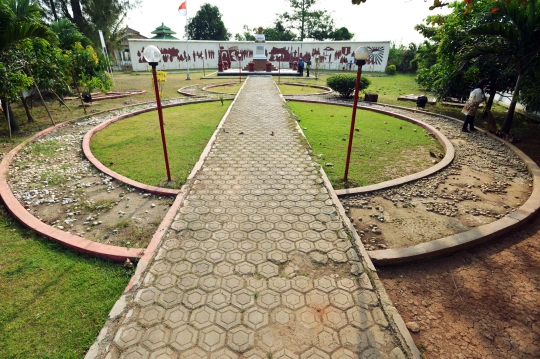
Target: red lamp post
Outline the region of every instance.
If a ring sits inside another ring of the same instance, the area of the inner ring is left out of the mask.
[[[239,70],[239,82],[241,85],[242,81],[242,77],[241,62],[242,55],[240,54],[238,54]]]
[[[278,86],[280,83],[280,77],[281,63],[281,59],[283,55],[282,54],[278,54],[277,56],[279,60],[278,76]]]
[[[356,66],[358,66],[353,106],[351,124],[349,137],[346,163],[344,177],[344,181],[346,182],[348,178],[348,173],[354,133],[354,129],[356,116],[356,112],[358,99],[358,95],[360,84],[362,69],[362,67],[366,62],[370,54],[368,47],[358,47],[355,51]]]
[[[161,59],[161,54],[159,50],[156,46],[150,45],[145,48],[143,55],[146,60],[152,68],[153,79],[159,120],[161,135],[166,167],[168,181],[171,182],[171,177],[168,158],[166,143],[163,120],[162,108],[161,104],[158,84],[157,80],[156,67],[158,63]]]

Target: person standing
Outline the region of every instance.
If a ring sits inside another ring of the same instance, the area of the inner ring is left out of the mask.
[[[351,55],[349,59],[349,61],[348,65],[349,71],[352,70],[352,66],[354,62],[355,59],[353,55]]]
[[[302,59],[300,57],[298,64],[298,72],[302,78],[303,75],[304,63]]]
[[[307,77],[311,76],[310,75],[311,59],[309,56],[307,62],[306,60],[306,65]]]
[[[486,98],[484,92],[485,87],[489,84],[489,79],[483,79],[477,84],[471,92],[470,96],[461,112],[466,115],[466,118],[461,131],[466,132],[476,131],[474,124],[474,120],[476,112],[480,105]]]

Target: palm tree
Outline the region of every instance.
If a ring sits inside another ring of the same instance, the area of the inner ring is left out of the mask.
[[[53,43],[57,41],[56,35],[39,22],[41,17],[40,8],[29,0],[0,0],[0,60],[3,64],[3,74],[8,74],[17,71],[22,71],[22,68],[18,69],[8,68],[13,62],[13,52],[22,41],[29,39],[41,39]],[[18,123],[14,117],[8,102],[10,97],[15,97],[21,91],[14,91],[10,83],[10,79],[6,77],[1,79],[4,84],[0,84],[0,98],[5,116],[9,117],[11,130],[17,132],[19,129]],[[10,62],[5,61],[8,57],[12,58]]]
[[[524,77],[526,72],[534,62],[534,59],[540,56],[540,0],[521,1],[517,0],[503,1],[494,2],[490,14],[486,16],[486,22],[480,24],[473,27],[470,32],[475,35],[484,35],[487,39],[483,47],[487,53],[497,53],[510,59],[511,65],[518,75],[513,90],[513,96],[502,127],[502,133],[509,133],[513,119],[516,105],[519,99],[519,94],[522,87]]]

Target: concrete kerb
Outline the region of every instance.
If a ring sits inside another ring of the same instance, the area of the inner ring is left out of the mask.
[[[186,182],[182,187],[179,194],[155,234],[146,250],[140,259],[135,272],[125,289],[122,295],[115,304],[109,313],[108,317],[108,321],[115,321],[127,308],[126,297],[130,291],[138,286],[140,280],[152,261],[155,253],[163,237],[173,221],[176,213],[180,207],[189,191],[189,186],[200,169],[209,153],[211,148],[215,141],[218,133],[223,129],[223,125],[238,97],[237,95],[218,125],[214,133],[208,142],[199,159],[192,170]],[[107,326],[104,326],[98,335],[95,341],[87,353],[84,359],[93,359],[97,358],[100,345],[106,345],[105,341],[107,337]],[[240,93],[245,84],[244,84],[237,93]]]
[[[360,253],[364,261],[363,265],[376,275],[369,274],[369,277],[380,301],[384,312],[389,322],[394,323],[398,330],[397,335],[401,343],[402,347],[408,349],[407,352],[415,359],[420,359],[421,355],[404,321],[388,296],[381,281],[376,274],[376,269],[371,259],[354,227],[350,221],[331,183],[322,167],[319,168],[321,177],[344,223],[353,239],[353,245]],[[295,120],[296,129],[304,138],[309,145],[306,137],[298,123]],[[285,102],[284,96],[280,94],[281,98]]]
[[[209,90],[210,88],[221,87],[230,85],[234,85],[237,83],[235,82],[229,82],[231,83],[227,83],[215,84],[209,85],[202,88],[203,91],[207,91],[207,92],[215,94],[228,95],[236,96],[236,94],[224,93]],[[244,82],[247,81],[247,77],[244,81]]]
[[[533,190],[527,201],[515,211],[496,221],[465,232],[409,247],[402,248],[368,251],[370,257],[375,265],[395,265],[434,259],[476,246],[501,236],[524,225],[540,211],[540,167],[524,153],[512,144],[479,128],[480,132],[500,142],[512,150],[526,165],[533,178]],[[380,105],[402,110],[434,116],[460,123],[460,120],[447,116],[424,111],[391,105]],[[315,101],[295,100],[302,102],[327,103],[322,101]],[[344,106],[352,106],[345,103]]]
[[[288,95],[284,95],[284,97],[287,96],[319,96],[326,95],[330,94],[334,92],[331,88],[325,86],[319,85],[304,84],[300,83],[287,82],[283,82],[283,85],[284,84],[292,86],[296,86],[305,87],[305,86],[315,88],[326,90],[323,92],[311,94],[304,94]]]

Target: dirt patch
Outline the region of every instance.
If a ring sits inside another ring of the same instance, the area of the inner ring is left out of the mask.
[[[173,202],[174,197],[161,197],[135,189],[97,171],[83,156],[81,149],[82,138],[89,129],[110,118],[120,115],[119,111],[66,125],[44,136],[23,148],[15,157],[10,168],[8,182],[15,196],[29,212],[45,223],[62,230],[96,242],[125,247],[145,248]]]

